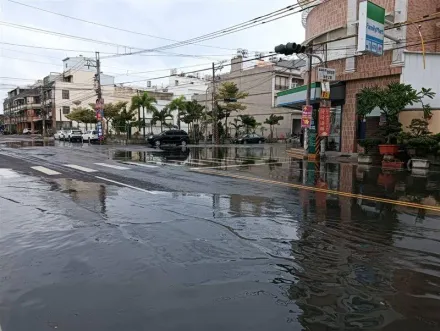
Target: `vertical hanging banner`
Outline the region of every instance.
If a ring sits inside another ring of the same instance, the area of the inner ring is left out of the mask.
[[[97,127],[98,138],[99,140],[103,140],[104,138],[102,120],[103,122],[104,112],[104,101],[102,98],[96,100],[95,109],[97,122],[96,129]]]
[[[380,56],[383,56],[385,17],[385,9],[369,1],[364,1],[359,3],[359,17],[358,40],[358,52],[365,52]]]
[[[329,136],[330,132],[330,107],[320,107],[319,112],[318,128],[318,132],[319,136],[324,137],[325,137]]]
[[[301,121],[301,127],[304,128],[309,128],[311,127],[312,115],[313,107],[309,105],[310,106],[303,106]]]

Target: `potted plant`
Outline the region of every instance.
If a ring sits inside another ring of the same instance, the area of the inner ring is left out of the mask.
[[[368,116],[375,108],[379,108],[384,120],[381,122],[380,131],[386,143],[379,145],[380,154],[384,155],[383,166],[393,168],[399,168],[403,166],[402,162],[398,161],[395,157],[399,150],[399,145],[397,145],[397,140],[402,131],[402,126],[399,120],[399,113],[407,107],[416,103],[421,103],[423,108],[425,117],[430,117],[430,109],[429,105],[424,105],[423,100],[426,97],[432,99],[436,94],[430,90],[423,88],[419,91],[414,90],[411,85],[398,83],[392,83],[384,87],[380,87],[364,88],[358,95],[358,101],[357,114],[360,116]]]
[[[411,156],[411,165],[413,169],[429,169],[430,163],[427,157],[428,154],[437,152],[437,141],[431,133],[428,128],[428,120],[425,118],[421,119],[413,119],[408,127],[410,131],[402,134],[402,140],[407,147],[408,154]]]
[[[366,138],[368,139],[363,139],[358,141],[359,145],[364,148],[364,152],[359,154],[358,155],[358,163],[361,164],[372,164],[373,162],[373,156],[378,153],[377,152],[377,148],[379,144],[380,144],[382,140],[377,138]]]

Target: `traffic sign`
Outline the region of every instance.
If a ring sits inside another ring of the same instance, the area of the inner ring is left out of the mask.
[[[318,67],[318,80],[321,81],[332,81],[336,80],[336,70],[332,68],[330,68]]]

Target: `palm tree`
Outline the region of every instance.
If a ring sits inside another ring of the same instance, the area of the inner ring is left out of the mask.
[[[235,138],[237,138],[239,133],[240,128],[244,127],[243,126],[243,124],[242,124],[240,119],[238,118],[234,118],[233,122],[229,123],[235,128]]]
[[[270,128],[270,139],[273,139],[273,134],[274,126],[276,125],[280,125],[280,123],[279,122],[285,118],[282,116],[278,116],[274,114],[271,114],[268,119],[267,117],[264,123],[269,124]]]
[[[225,104],[221,108],[225,119],[226,137],[228,134],[228,119],[232,112],[237,112],[241,110],[246,110],[244,109],[248,108],[237,100],[245,99],[249,94],[244,92],[240,92],[240,91],[236,84],[232,82],[225,82],[220,86],[218,94],[215,97],[215,99]]]
[[[172,100],[168,106],[169,110],[172,111],[176,110],[178,111],[177,118],[177,123],[179,130],[181,127],[180,128],[181,117],[181,113],[185,111],[186,104],[186,100],[184,96],[181,96],[177,98]]]
[[[253,131],[257,127],[259,123],[256,120],[254,116],[248,115],[239,115],[239,117],[242,123],[245,128],[246,132],[247,135],[252,128]]]
[[[194,141],[197,141],[196,137],[196,133],[194,127],[195,122],[198,126],[200,120],[203,118],[203,110],[206,108],[202,105],[200,104],[195,100],[191,100],[193,101],[187,101],[186,104],[185,111],[185,115],[182,120],[189,125],[190,129],[192,124],[192,129],[193,137]]]
[[[139,96],[140,95],[133,96],[131,102],[131,109],[134,110],[134,109],[138,109],[139,128],[139,131],[141,126],[140,114],[140,110],[142,107],[143,115],[142,125],[143,127],[143,134],[145,138],[145,110],[147,113],[155,113],[153,112],[158,110],[157,109],[153,104],[157,104],[157,100],[153,97],[150,97],[148,93],[144,92],[143,94]]]
[[[264,132],[267,131],[267,128],[263,126],[260,127],[261,135],[264,136]]]
[[[172,118],[172,116],[168,108],[166,107],[159,111],[156,108],[153,112],[153,116],[151,120],[151,124],[154,125],[159,121],[161,124],[161,131],[163,131],[163,126],[165,123],[167,118]]]

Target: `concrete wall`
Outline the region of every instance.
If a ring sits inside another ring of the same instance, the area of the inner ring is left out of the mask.
[[[426,54],[426,70],[423,66],[423,56],[419,53],[405,53],[405,65],[403,69],[402,68],[401,82],[407,84],[411,84],[414,89],[419,90],[423,87],[426,88],[430,88],[437,94],[433,99],[425,98],[424,102],[429,103],[431,107],[440,109],[440,81],[438,68],[440,68],[440,54]],[[420,109],[422,104],[415,104],[412,106],[408,106],[407,109]]]
[[[407,127],[411,124],[412,119],[423,119],[423,111],[419,110],[412,110],[410,111],[402,111],[399,115],[399,121],[402,123],[404,131],[409,131]],[[440,110],[435,110],[432,112],[433,116],[429,121],[429,130],[434,134],[440,133]]]

